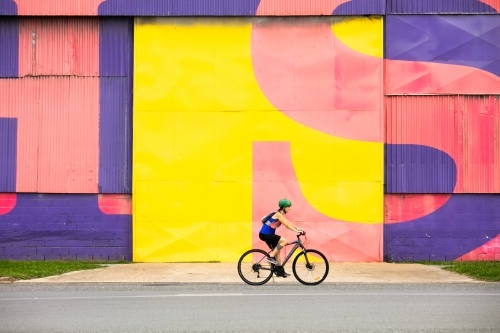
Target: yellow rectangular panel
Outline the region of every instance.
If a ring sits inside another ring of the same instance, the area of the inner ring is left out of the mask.
[[[235,261],[245,252],[251,248],[252,234],[252,222],[240,222],[232,221],[230,222],[218,222],[218,257],[221,262],[228,262]]]
[[[176,121],[175,113],[170,113],[159,111],[147,112],[136,110],[134,114],[134,123],[141,126],[134,126],[134,159],[140,163],[134,163],[134,180],[175,180],[174,147],[174,136]]]
[[[251,247],[252,193],[252,144],[261,141],[279,141],[290,142],[290,154],[296,179],[287,179],[284,183],[297,181],[308,204],[332,218],[363,223],[382,223],[383,144],[342,139],[308,126],[276,108],[269,99],[268,91],[263,91],[254,71],[252,44],[259,41],[252,37],[254,18],[136,18],[135,32],[133,186],[134,214],[134,260],[155,261],[237,261],[242,252]],[[348,29],[340,33],[356,50],[371,50],[371,44],[365,47],[360,36],[353,39],[349,32],[353,23],[349,23]],[[271,172],[261,178],[272,181],[276,175]],[[361,20],[357,31],[363,32],[363,24],[374,23]],[[264,166],[262,170],[273,170]]]
[[[177,221],[184,223],[188,223],[200,221],[229,222],[237,220],[251,221],[251,206],[247,203],[251,203],[251,182],[235,182],[171,181],[137,181],[135,191],[136,202],[134,216],[144,221],[166,221],[170,222]]]
[[[144,222],[137,220],[135,224],[135,238],[134,261],[147,262],[178,262],[201,261],[213,261],[218,260],[217,249],[217,223],[211,222],[182,223],[176,222]]]

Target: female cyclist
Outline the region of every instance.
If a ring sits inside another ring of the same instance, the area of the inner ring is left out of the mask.
[[[263,225],[259,233],[259,238],[267,244],[272,250],[268,256],[267,261],[277,266],[281,266],[280,254],[280,250],[287,244],[287,240],[283,237],[280,236],[275,233],[276,229],[283,224],[288,229],[298,233],[303,233],[302,229],[298,228],[286,219],[284,215],[288,213],[291,209],[292,203],[287,199],[281,199],[279,202],[279,210],[268,215],[263,219]],[[290,276],[282,268],[277,275],[283,277]]]

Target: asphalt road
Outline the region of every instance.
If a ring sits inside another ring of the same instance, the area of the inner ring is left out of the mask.
[[[177,331],[286,332],[500,332],[500,284],[465,284],[324,284],[314,287],[272,284],[261,287],[253,287],[240,284],[191,284],[187,285],[163,284],[0,284],[0,332],[154,332]]]

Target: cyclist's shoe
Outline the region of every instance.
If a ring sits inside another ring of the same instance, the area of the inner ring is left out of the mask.
[[[284,270],[278,273],[276,273],[276,276],[286,278],[289,276],[290,276],[290,274],[285,272]]]
[[[286,273],[283,267],[281,266],[276,266],[275,271],[276,276],[285,278],[289,276],[291,274]]]
[[[278,263],[275,258],[269,257],[266,258],[267,262],[268,262],[275,265],[278,265]]]

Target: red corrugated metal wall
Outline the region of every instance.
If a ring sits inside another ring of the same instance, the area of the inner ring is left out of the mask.
[[[500,193],[500,102],[498,96],[449,96],[388,96],[386,100],[386,143],[391,144],[412,144],[432,147],[447,153],[454,160],[457,170],[455,193]],[[421,153],[418,149],[414,153]]]
[[[19,78],[0,79],[0,117],[18,118],[17,161],[16,192],[68,193],[98,193],[99,125],[99,18],[53,18],[49,19],[31,18],[19,18]]]
[[[99,23],[98,18],[59,18],[55,19],[39,18],[31,18],[19,20],[19,58],[19,76],[57,75],[98,76],[99,66]]]
[[[84,15],[93,16],[97,15],[97,11],[99,4],[105,0],[30,0],[15,0],[18,7],[18,15],[36,15],[40,16],[42,15],[46,16],[67,15]]]

